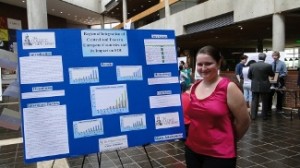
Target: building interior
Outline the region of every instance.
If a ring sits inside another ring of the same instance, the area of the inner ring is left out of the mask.
[[[91,0],[87,1],[73,0],[41,0],[46,6],[41,8],[46,14],[47,29],[124,29],[125,25],[129,23],[131,29],[151,29],[174,30],[176,37],[177,57],[185,57],[191,68],[195,71],[197,50],[206,45],[211,45],[219,48],[227,64],[221,68],[221,74],[236,82],[234,71],[241,55],[245,53],[254,53],[278,50],[285,52],[284,60],[288,70],[287,88],[298,90],[300,46],[300,2],[295,0],[287,2],[286,0],[244,0],[123,0]],[[92,168],[96,167],[115,168],[125,167],[132,168],[168,168],[172,167],[181,168],[186,167],[184,152],[184,141],[180,140],[134,147],[117,151],[92,154],[28,164],[24,163],[24,150],[21,129],[14,130],[6,128],[0,126],[0,168],[12,168],[69,167],[74,168],[81,167]],[[300,121],[299,110],[300,96],[286,93],[285,105],[289,106],[285,114],[273,114],[271,120],[265,121],[259,119],[253,122],[244,138],[238,142],[238,155],[237,168],[261,168],[266,167],[295,168],[300,167]],[[36,18],[42,18],[38,13],[29,19],[28,5],[35,8],[38,0],[0,0],[0,34],[2,32],[4,21],[7,17],[21,22],[21,29],[29,29]],[[0,115],[4,108],[19,111],[18,98],[4,96],[0,104]],[[12,30],[10,39],[4,40],[0,38],[1,44],[0,49],[12,51],[10,47],[16,40],[16,30]],[[2,85],[3,91],[10,85],[11,79],[2,79]],[[282,23],[273,21],[275,13],[284,18]],[[16,78],[15,72],[2,70],[2,73],[13,73]],[[277,30],[277,26],[283,24],[285,28]],[[36,22],[37,26],[44,24]],[[277,39],[278,33],[282,39]]]

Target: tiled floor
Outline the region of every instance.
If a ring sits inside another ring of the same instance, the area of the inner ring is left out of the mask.
[[[259,115],[257,120],[252,122],[251,126],[244,138],[238,143],[238,155],[237,168],[300,168],[300,121],[295,114],[293,122],[279,114],[273,114],[273,117],[269,120],[263,121]],[[184,145],[182,141],[177,141],[146,146],[147,151],[150,157],[153,167],[158,168],[185,168],[184,149]],[[143,147],[135,147],[115,152],[106,152],[101,154],[101,167],[106,168],[122,168],[118,155],[118,153],[125,168],[150,168],[151,166],[144,151]],[[21,168],[25,167],[30,168],[36,168],[37,164],[31,164],[27,165],[23,163],[23,148],[22,144],[12,144],[14,145],[0,146],[0,168]],[[98,160],[96,154],[90,154],[85,159],[84,168],[98,168]],[[0,128],[0,139],[20,137],[20,133],[7,130]],[[67,158],[68,163],[70,168],[80,168],[84,157],[82,157]],[[54,164],[54,167],[61,167],[59,166]]]

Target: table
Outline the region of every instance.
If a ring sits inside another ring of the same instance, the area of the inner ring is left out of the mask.
[[[276,88],[275,91],[285,92],[283,93],[285,93],[284,100],[285,101],[284,104],[283,109],[291,111],[290,112],[290,120],[293,120],[293,113],[294,109],[296,109],[298,114],[298,118],[300,119],[300,105],[298,105],[298,101],[300,101],[299,98],[300,100],[300,89],[292,89],[282,88],[280,89]],[[287,100],[285,98],[288,96],[286,95],[290,95],[293,99],[294,97],[294,101],[295,102],[291,103],[291,105],[286,103]]]

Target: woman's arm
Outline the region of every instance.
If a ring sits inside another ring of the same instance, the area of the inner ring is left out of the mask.
[[[228,86],[227,93],[227,102],[228,106],[234,117],[234,123],[236,134],[236,139],[239,140],[242,138],[248,129],[250,124],[250,117],[249,113],[247,109],[246,101],[244,99],[243,94],[237,86],[237,85],[232,82],[230,82]]]

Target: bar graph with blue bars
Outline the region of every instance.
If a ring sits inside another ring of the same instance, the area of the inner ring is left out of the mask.
[[[83,120],[79,121],[75,121],[73,122],[74,136],[75,140],[77,138],[89,137],[99,135],[104,135],[103,122],[102,118],[97,118],[99,119]]]
[[[94,116],[103,115],[107,115],[121,113],[125,113],[129,112],[128,104],[127,89],[126,84],[119,84],[115,85],[108,85],[92,86],[90,87],[91,95],[91,99],[92,115]]]
[[[76,84],[93,83],[98,83],[99,81],[99,74],[98,67],[78,67],[74,68],[69,68],[69,72],[70,84]]]
[[[135,80],[143,80],[142,67],[143,66],[116,66],[117,78],[118,81]]]
[[[146,129],[146,119],[145,114],[135,114],[133,115],[128,115],[120,116],[120,120],[121,132],[136,130]]]

